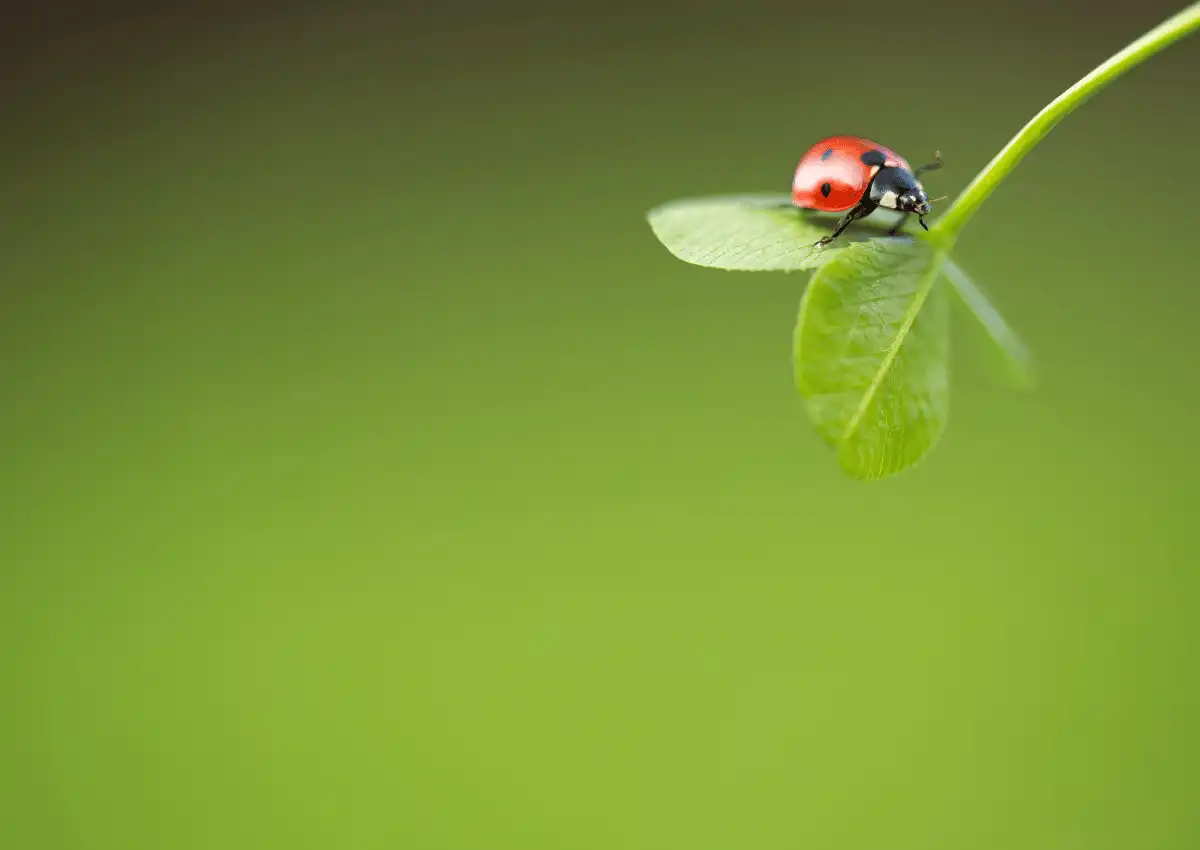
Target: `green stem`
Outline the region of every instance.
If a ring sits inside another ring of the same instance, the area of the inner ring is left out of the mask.
[[[952,241],[983,202],[1026,155],[1065,117],[1120,76],[1180,39],[1200,28],[1200,2],[1195,2],[1124,48],[1063,93],[1037,114],[996,156],[975,178],[933,228],[943,239]]]

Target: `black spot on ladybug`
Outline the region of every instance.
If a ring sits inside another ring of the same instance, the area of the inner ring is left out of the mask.
[[[821,185],[820,189],[822,196],[828,198],[831,193],[832,188],[830,183],[826,182]]]
[[[833,153],[833,149],[829,148],[821,155],[820,159],[823,161],[828,159]]]
[[[866,165],[871,167],[884,165],[886,161],[886,157],[883,152],[873,149],[864,153],[860,157],[861,161]]]

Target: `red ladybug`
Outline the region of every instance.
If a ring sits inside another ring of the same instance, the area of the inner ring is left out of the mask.
[[[832,234],[819,241],[817,245],[829,244],[852,222],[867,217],[879,207],[895,210],[906,214],[889,235],[896,235],[909,214],[916,214],[922,227],[928,230],[922,218],[931,212],[931,201],[917,178],[920,174],[940,168],[943,164],[939,153],[935,154],[935,161],[913,170],[905,159],[887,147],[858,136],[838,135],[825,138],[813,145],[802,157],[795,171],[792,187],[792,202],[796,207],[825,212],[845,212]]]

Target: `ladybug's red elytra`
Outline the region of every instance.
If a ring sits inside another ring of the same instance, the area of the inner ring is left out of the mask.
[[[932,211],[930,200],[918,178],[920,174],[940,168],[942,164],[940,152],[935,154],[935,161],[914,170],[905,159],[889,148],[859,136],[837,135],[825,138],[813,145],[802,157],[794,174],[791,197],[794,207],[824,212],[844,212],[833,233],[819,241],[817,245],[827,244],[841,234],[850,223],[868,216],[880,207],[906,213],[889,235],[896,235],[909,214],[916,214],[922,227],[928,230],[922,218]]]

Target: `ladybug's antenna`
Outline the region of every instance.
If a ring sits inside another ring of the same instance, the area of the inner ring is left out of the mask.
[[[935,160],[918,168],[914,172],[914,176],[918,177],[922,174],[942,168],[944,164],[941,153],[940,151],[935,151]]]
[[[930,203],[936,203],[942,201],[947,200],[949,196],[940,196],[942,197],[935,198],[930,200]]]

